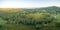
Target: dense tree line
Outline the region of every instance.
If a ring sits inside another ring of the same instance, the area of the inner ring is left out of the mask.
[[[4,12],[4,11],[2,11],[0,12],[0,16],[4,21],[8,21],[5,24],[17,24],[18,26],[19,24],[23,24],[23,25],[31,25],[31,26],[34,26],[34,28],[36,28],[37,30],[41,28],[44,26],[45,28],[47,26],[49,27],[49,26],[55,26],[55,23],[54,23],[55,21],[54,21],[55,20],[54,15],[51,14],[56,14],[56,12],[55,11],[49,11],[49,10],[23,10],[23,11],[21,11],[20,10],[18,12]],[[54,25],[52,25],[53,23]],[[48,26],[48,25],[50,25]]]
[[[52,6],[54,7],[49,7],[43,8],[39,9],[41,8],[29,9],[12,9],[14,8],[10,9],[0,9],[0,22],[1,20],[0,25],[0,29],[3,30],[13,30],[11,29],[15,30],[19,30],[23,29],[27,28],[25,29],[33,28],[29,30],[57,30],[59,28],[56,28],[60,26],[60,22],[57,22],[57,20],[60,20],[59,16],[57,19],[56,15],[57,17],[59,13],[60,15],[60,8],[58,7]],[[6,10],[6,11],[5,12],[5,10]],[[17,11],[16,12],[16,10],[17,10]],[[23,28],[23,27],[24,27],[25,28]]]

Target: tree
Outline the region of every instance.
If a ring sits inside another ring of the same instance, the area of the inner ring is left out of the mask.
[[[49,26],[51,22],[52,24],[53,20],[54,20],[52,15],[48,13],[38,13],[36,14],[29,14],[25,16],[28,18],[27,22],[28,20],[27,24],[31,19],[32,24],[34,24],[33,26],[37,28],[38,29],[39,29],[44,26],[45,26],[45,23],[47,27],[47,23]],[[33,22],[34,22],[35,23],[33,23]]]

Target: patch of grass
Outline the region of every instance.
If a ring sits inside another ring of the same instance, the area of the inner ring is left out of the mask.
[[[16,24],[5,24],[4,28],[3,26],[4,30],[35,30],[33,27],[33,26],[28,25]]]
[[[4,21],[4,20],[0,18],[0,25],[4,25],[7,21]]]
[[[60,14],[55,15],[57,16],[57,22],[59,22],[60,24]]]

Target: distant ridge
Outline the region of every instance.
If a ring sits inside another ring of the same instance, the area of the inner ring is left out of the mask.
[[[50,7],[46,7],[36,8],[23,8],[26,10],[60,10],[60,7],[56,6],[48,6]]]

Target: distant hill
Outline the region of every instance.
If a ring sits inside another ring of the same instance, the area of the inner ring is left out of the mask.
[[[48,6],[50,7],[46,7],[36,8],[0,8],[0,11],[11,12],[16,12],[26,10],[53,10],[60,13],[60,7],[54,6]]]
[[[27,8],[23,10],[52,10],[57,12],[60,13],[60,7],[54,6],[48,6],[50,7],[46,7],[36,8],[31,8],[27,9]]]
[[[60,10],[60,7],[54,6],[49,7],[39,8],[36,9],[43,10]]]
[[[60,10],[60,7],[54,6],[48,6],[50,7],[46,7],[36,8],[23,8],[21,9],[28,10]]]
[[[46,7],[38,8],[31,8],[29,9],[40,10],[60,10],[60,7],[54,6],[48,6],[50,7]],[[26,7],[26,9],[27,9],[27,8]]]

